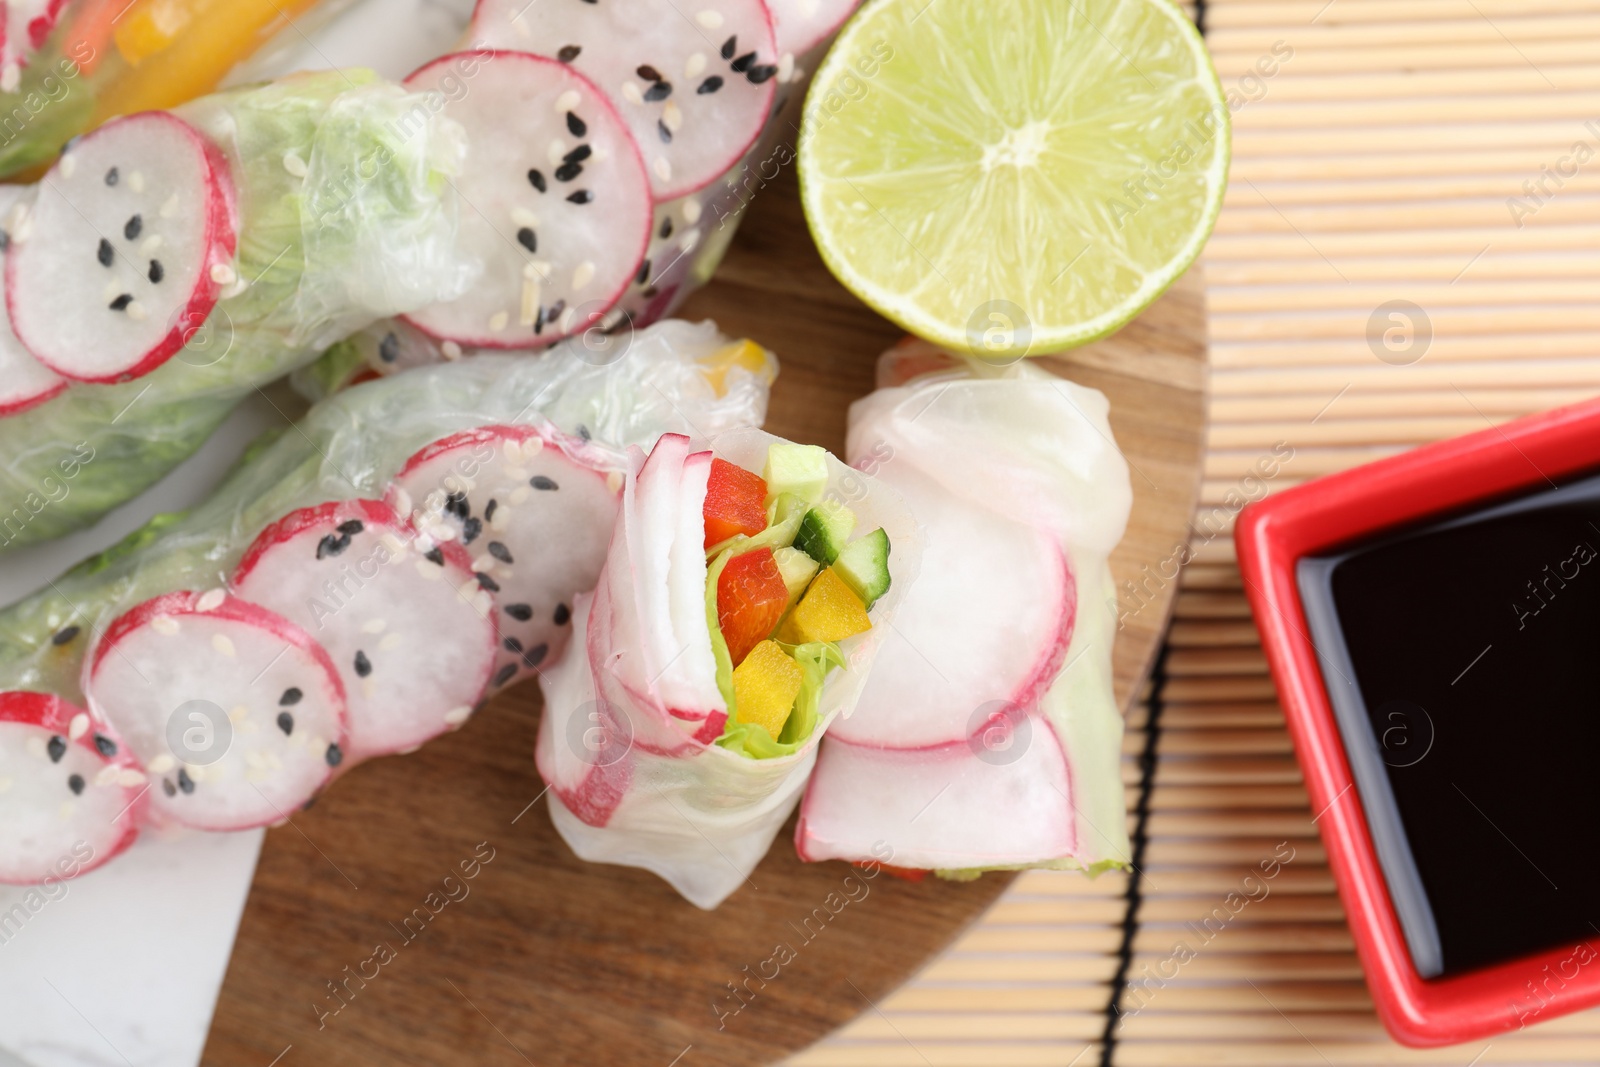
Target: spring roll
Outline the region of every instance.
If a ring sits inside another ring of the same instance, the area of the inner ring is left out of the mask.
[[[797,827],[796,846],[802,860],[882,860],[887,846],[894,866],[967,877],[988,869],[1033,867],[1103,869],[1128,863],[1120,766],[1122,722],[1112,691],[1113,589],[1107,558],[1121,537],[1132,505],[1128,467],[1112,439],[1104,396],[1023,363],[1001,370],[976,360],[951,358],[913,341],[887,353],[880,365],[880,389],[851,407],[849,460],[901,494],[926,532],[922,577],[906,598],[853,716],[836,724],[823,744]]]
[[[575,634],[566,654],[541,677],[547,703],[539,737],[538,766],[548,785],[553,824],[580,858],[651,869],[698,907],[713,909],[749,877],[799,798],[824,732],[854,707],[900,601],[913,586],[921,550],[915,523],[897,495],[816,447],[790,444],[756,430],[715,437],[709,449],[696,448],[686,436],[665,435],[649,455],[635,450],[608,559],[595,593],[574,604]]]

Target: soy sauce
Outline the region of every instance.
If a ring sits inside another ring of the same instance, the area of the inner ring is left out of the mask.
[[[1368,819],[1380,844],[1380,858],[1420,973],[1450,975],[1600,936],[1600,475],[1411,529],[1316,560],[1301,561],[1300,586]]]

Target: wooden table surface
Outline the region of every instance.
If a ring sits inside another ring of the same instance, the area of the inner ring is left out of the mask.
[[[809,939],[802,924],[852,872],[843,863],[799,864],[785,832],[746,886],[714,913],[699,912],[649,873],[576,861],[550,826],[532,756],[540,696],[526,684],[494,700],[463,729],[412,754],[364,765],[290,825],[268,834],[206,1050],[205,1063],[231,1064],[458,1064],[752,1065],[775,1061],[866,1012],[945,946],[998,896],[1011,879],[997,874],[966,884],[878,878]],[[842,449],[848,401],[871,391],[874,359],[900,332],[846,293],[823,268],[805,231],[791,172],[757,193],[717,280],[692,298],[683,316],[715,318],[729,334],[752,336],[778,353],[783,366],[767,427],[779,435]],[[1134,511],[1128,535],[1112,562],[1119,584],[1157,566],[1183,543],[1198,490],[1204,429],[1204,308],[1194,273],[1119,335],[1050,363],[1056,370],[1111,395],[1113,431],[1133,467]],[[1130,617],[1114,652],[1118,695],[1126,707],[1150,665],[1176,584],[1157,580],[1153,601]],[[720,1022],[716,1005],[782,942],[797,956],[741,1012]],[[476,859],[476,875],[448,900],[441,880]]]

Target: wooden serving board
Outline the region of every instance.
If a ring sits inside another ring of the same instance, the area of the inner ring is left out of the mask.
[[[545,812],[533,752],[540,702],[536,686],[525,685],[495,700],[461,730],[403,758],[384,759],[356,770],[316,805],[267,837],[204,1058],[214,1064],[589,1064],[697,1067],[770,1063],[818,1039],[871,1007],[934,955],[1002,893],[1010,877],[993,875],[966,885],[876,877],[834,916],[824,906],[852,872],[843,863],[801,865],[785,832],[745,887],[714,913],[701,912],[645,871],[578,862],[556,835]],[[751,336],[778,352],[783,365],[767,428],[786,437],[842,450],[848,403],[872,390],[875,358],[900,332],[843,291],[822,266],[806,233],[792,173],[758,191],[716,282],[694,296],[683,315],[715,318],[729,334]],[[1111,339],[1050,362],[1058,371],[1110,394],[1114,433],[1132,465],[1135,503],[1128,535],[1112,561],[1119,583],[1158,568],[1183,543],[1198,490],[1204,431],[1204,309],[1198,278],[1192,272],[1142,317]],[[1128,705],[1153,657],[1176,583],[1148,582],[1155,598],[1130,618],[1114,650],[1119,700]],[[784,943],[795,955],[740,1013],[718,1021],[733,1005],[727,983],[744,983]],[[464,860],[477,877],[461,879]]]

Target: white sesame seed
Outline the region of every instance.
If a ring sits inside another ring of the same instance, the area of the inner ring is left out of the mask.
[[[519,307],[519,325],[530,328],[535,322],[539,311],[541,288],[536,271],[531,270],[534,264],[530,263],[524,268]]]
[[[392,632],[387,635],[379,642],[378,647],[379,651],[391,651],[399,647],[403,640],[403,635],[398,632]]]
[[[795,56],[791,53],[786,53],[779,59],[777,77],[780,82],[786,83],[792,80],[796,73]]]
[[[129,768],[123,768],[117,776],[116,781],[118,785],[125,787],[133,787],[145,784],[146,776],[137,769]]]
[[[685,222],[692,226],[696,224],[702,215],[702,206],[697,199],[689,199],[684,202],[682,209],[682,214]]]
[[[369,634],[376,634],[381,633],[387,628],[387,623],[385,619],[381,618],[372,618],[362,624],[361,628],[362,632]]]
[[[19,64],[12,62],[5,65],[0,71],[0,90],[8,93],[15,92],[19,86],[21,73]]]
[[[70,179],[75,171],[77,162],[76,157],[69,153],[61,157],[58,167],[58,173],[62,179]]]
[[[169,218],[175,216],[181,208],[181,202],[178,194],[174,193],[163,204],[159,211],[160,218]]]
[[[72,801],[66,801],[61,804],[58,812],[59,818],[63,821],[69,821],[74,817],[76,804]],[[0,89],[4,88],[3,80],[0,80]],[[12,69],[8,67],[7,70]]]
[[[502,331],[507,327],[509,320],[509,315],[506,311],[502,310],[491,315],[488,321],[488,327],[491,332],[497,333]]]
[[[625,101],[631,104],[640,105],[644,104],[642,92],[637,83],[626,79],[621,86],[621,94]]]
[[[514,507],[523,503],[528,499],[532,492],[531,488],[527,485],[523,485],[518,487],[509,494],[507,499],[510,505]]]
[[[400,488],[395,488],[393,495],[393,505],[397,513],[403,516],[409,516],[413,508],[413,499],[407,490]],[[403,543],[392,531],[385,534],[382,539],[383,543],[393,551],[403,551]]]
[[[249,708],[243,705],[238,705],[233,708],[227,713],[229,721],[236,725],[249,716]]]
[[[607,474],[606,483],[609,490],[614,493],[620,491],[624,483],[624,477],[621,472],[616,471],[612,471]]]
[[[225,634],[213,634],[211,644],[215,651],[226,658],[235,658],[236,650],[232,641]]]
[[[514,207],[511,213],[511,217],[514,224],[520,227],[528,227],[533,228],[539,226],[539,219],[532,211],[519,207]]]
[[[491,529],[498,532],[505,530],[510,525],[511,515],[509,508],[497,508],[496,512],[490,520],[489,525]]]
[[[179,631],[179,623],[171,617],[166,615],[158,615],[151,620],[151,628],[158,633],[167,636],[176,635]]]
[[[462,350],[459,345],[453,341],[447,340],[442,342],[440,347],[441,355],[448,361],[455,361],[462,357]]]
[[[150,760],[147,765],[150,772],[159,775],[167,773],[175,767],[176,761],[170,753],[162,753]]]
[[[720,28],[724,23],[724,18],[721,13],[707,8],[697,13],[696,20],[703,28],[714,30]]]
[[[142,172],[135,170],[128,175],[128,183],[131,190],[136,193],[142,193],[145,188],[145,180]]]
[[[107,764],[94,777],[93,784],[98,787],[108,786],[115,782],[122,768],[114,764]]]
[[[685,78],[692,79],[697,77],[705,70],[707,63],[706,56],[700,52],[693,52],[685,63]]]
[[[31,236],[34,225],[33,214],[19,207],[18,214],[19,218],[11,233],[12,243],[19,246],[26,243]]]
[[[458,600],[465,602],[471,602],[481,587],[475,578],[466,581],[459,585],[457,590]]]
[[[237,278],[237,274],[231,265],[224,263],[217,263],[212,265],[209,271],[209,277],[216,284],[225,286],[234,282]]]
[[[144,239],[140,246],[141,253],[147,255],[153,253],[159,249],[165,241],[161,234],[152,234]]]
[[[679,243],[681,251],[685,254],[690,253],[697,245],[700,238],[700,232],[697,228],[689,230],[685,233]]]
[[[305,747],[307,743],[307,739],[304,733],[297,732],[289,738],[289,745],[296,748]]]
[[[667,127],[669,131],[676,132],[681,128],[683,120],[682,112],[677,103],[669,99],[664,105],[661,118],[662,123]]]
[[[307,163],[292,151],[285,153],[282,159],[283,167],[291,176],[302,179],[306,177],[308,173]]]
[[[596,272],[595,263],[585,260],[574,271],[572,282],[572,288],[574,292],[581,291],[593,281]]]
[[[80,712],[74,715],[69,723],[68,732],[69,739],[78,740],[87,732],[90,724],[88,714]]]
[[[36,734],[31,734],[26,740],[26,747],[30,755],[39,760],[49,760],[45,738]]]
[[[120,279],[114,277],[107,282],[103,292],[103,299],[109,302],[122,292],[122,284]]]
[[[213,588],[200,596],[195,603],[195,610],[205,613],[211,612],[222,605],[226,598],[226,591],[220,588]]]
[[[566,143],[562,138],[557,137],[552,139],[547,148],[547,157],[550,164],[555,165],[559,164],[568,150]]]
[[[670,181],[672,172],[670,163],[664,156],[657,156],[652,163],[652,172],[662,181]]]
[[[529,437],[522,442],[522,449],[524,456],[530,458],[538,454],[543,450],[545,443],[542,437],[535,435]]]
[[[485,591],[480,590],[473,600],[472,604],[480,618],[487,618],[494,607],[493,598]]]
[[[443,569],[437,565],[425,559],[421,559],[416,561],[415,565],[420,575],[427,580],[436,580],[441,576]]]
[[[143,321],[148,317],[148,313],[142,304],[137,301],[131,301],[125,309],[125,313],[132,321]]]
[[[465,722],[472,715],[472,707],[465,705],[461,705],[447,711],[444,716],[444,721],[453,726],[457,726]]]

